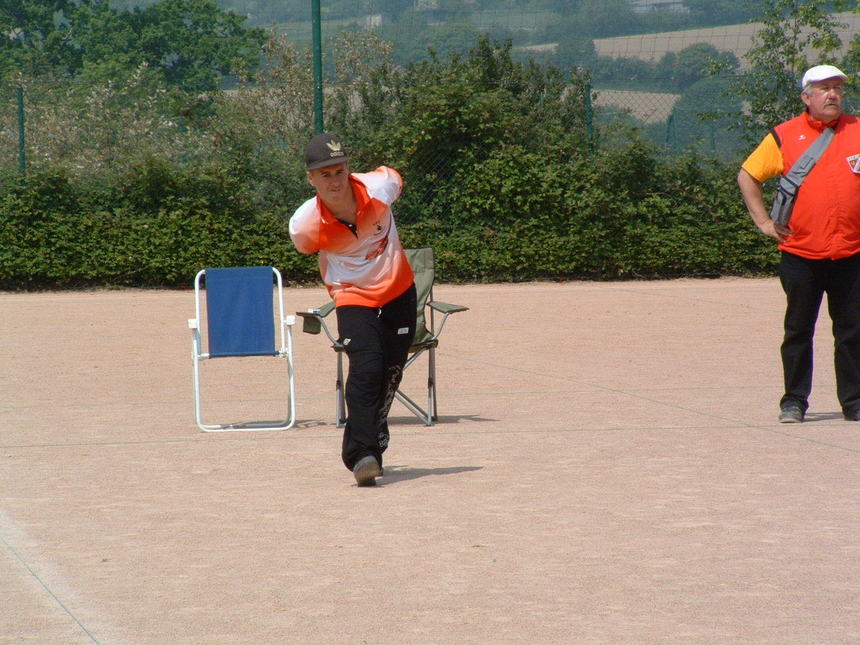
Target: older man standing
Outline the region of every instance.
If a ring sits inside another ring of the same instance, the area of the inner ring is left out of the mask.
[[[828,309],[833,323],[837,393],[844,419],[854,421],[860,420],[860,119],[843,113],[844,82],[849,78],[833,65],[817,65],[803,75],[801,97],[806,107],[804,113],[775,127],[743,164],[738,176],[738,183],[752,219],[763,234],[775,239],[781,252],[779,275],[787,300],[781,351],[785,388],[780,404],[779,422],[784,423],[802,422],[808,409],[813,369],[813,334],[823,295],[827,294]],[[778,175],[786,175],[826,128],[833,128],[834,137],[800,185],[788,224],[782,226],[772,220],[763,200],[762,182]]]

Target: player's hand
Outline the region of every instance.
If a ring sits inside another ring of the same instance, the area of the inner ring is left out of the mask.
[[[765,235],[778,241],[782,241],[791,235],[791,231],[788,227],[776,224],[773,220],[768,219],[758,225],[759,230]]]
[[[781,241],[788,237],[792,235],[792,232],[789,227],[780,225],[774,223],[774,229],[778,236],[778,239]]]

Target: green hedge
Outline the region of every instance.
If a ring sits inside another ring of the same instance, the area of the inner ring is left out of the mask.
[[[96,191],[71,181],[68,175],[60,172],[33,175],[11,187],[0,203],[0,287],[7,289],[32,289],[95,286],[187,286],[199,269],[209,266],[260,265],[273,264],[298,280],[309,279],[315,270],[314,260],[294,253],[282,214],[252,212],[236,183],[226,176],[198,174],[187,168],[156,165],[138,169],[109,189]]]
[[[442,281],[515,281],[552,278],[618,279],[760,274],[773,272],[778,258],[774,246],[751,225],[734,182],[735,169],[692,157],[660,161],[643,143],[637,142],[565,164],[551,164],[517,147],[503,147],[478,164],[453,176],[430,200],[419,203],[408,199],[409,186],[419,183],[419,178],[405,176],[407,191],[397,211],[403,245],[435,247]],[[287,222],[293,209],[310,194],[302,176],[290,178],[292,202],[259,210],[248,187],[229,174],[151,160],[117,178],[113,185],[90,186],[60,171],[37,173],[10,184],[0,202],[0,289],[37,289],[99,286],[175,287],[189,284],[198,270],[206,266],[277,265],[292,285],[319,280],[315,257],[297,255],[288,237]]]
[[[760,235],[747,216],[736,184],[737,162],[727,165],[691,155],[674,156],[646,142],[641,132],[605,118],[594,118],[587,72],[518,63],[511,58],[511,43],[493,44],[481,37],[469,54],[430,58],[405,69],[387,62],[385,44],[371,37],[342,37],[335,60],[342,64],[327,100],[327,126],[345,140],[356,172],[384,163],[399,169],[404,178],[404,191],[395,208],[403,244],[435,248],[441,281],[512,281],[559,278],[611,279],[773,273],[778,257],[772,241]],[[14,160],[0,163],[0,289],[35,289],[95,286],[177,287],[190,284],[197,271],[207,266],[274,265],[294,284],[319,280],[315,258],[296,254],[286,228],[290,214],[311,193],[301,165],[301,150],[311,133],[311,81],[305,56],[281,41],[270,42],[269,62],[252,86],[205,96],[152,92],[132,79],[125,83],[88,86],[34,78],[28,87],[30,172],[20,179]]]

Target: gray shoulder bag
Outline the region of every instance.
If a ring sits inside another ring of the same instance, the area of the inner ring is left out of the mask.
[[[807,175],[829,145],[835,133],[833,127],[828,127],[822,132],[794,164],[786,175],[780,177],[770,214],[771,219],[777,224],[787,226],[791,215],[798,189]]]

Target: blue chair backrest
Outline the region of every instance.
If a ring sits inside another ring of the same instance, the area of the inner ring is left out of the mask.
[[[272,291],[273,271],[271,267],[238,267],[229,268],[205,269],[208,339],[209,357],[276,355]]]

